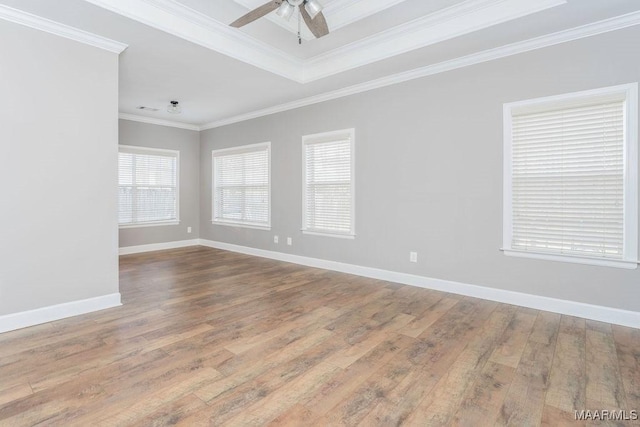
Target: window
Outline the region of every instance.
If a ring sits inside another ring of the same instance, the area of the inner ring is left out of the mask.
[[[638,233],[637,229],[638,211],[637,84],[619,86],[508,104],[504,108],[505,131],[504,248],[507,255],[520,256],[628,268],[637,268]]]
[[[119,150],[119,223],[121,227],[177,224],[179,220],[178,211],[178,183],[179,151],[166,150],[120,145]]]
[[[213,177],[213,215],[212,222],[218,224],[270,229],[270,142],[239,147],[212,151]]]
[[[354,220],[354,143],[355,133],[354,129],[304,136],[303,141],[303,232],[310,234],[317,234],[351,238],[355,235]]]

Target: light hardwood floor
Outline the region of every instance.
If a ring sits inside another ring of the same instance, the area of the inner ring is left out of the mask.
[[[365,426],[490,425],[586,425],[574,420],[574,409],[640,410],[640,330],[353,276],[201,247],[188,248],[121,257],[120,283],[124,306],[0,335],[0,425],[120,426],[125,425],[263,425],[286,426],[359,425]]]

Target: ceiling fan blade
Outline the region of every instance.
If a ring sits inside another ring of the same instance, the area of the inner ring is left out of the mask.
[[[253,10],[239,18],[235,21],[230,24],[230,26],[237,28],[241,27],[258,19],[275,10],[279,7],[282,2],[281,0],[273,0]]]
[[[322,12],[320,12],[312,19],[304,7],[300,5],[299,9],[304,20],[306,24],[315,37],[319,38],[329,34],[329,29],[325,18]]]

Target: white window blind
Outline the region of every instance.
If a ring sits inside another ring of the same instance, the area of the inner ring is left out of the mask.
[[[250,226],[262,228],[270,228],[270,143],[266,143],[221,150],[212,151],[213,165],[213,223]]]
[[[575,257],[621,261],[637,259],[637,236],[628,235],[637,227],[624,222],[638,220],[627,217],[631,211],[637,212],[637,190],[627,188],[629,169],[625,154],[628,150],[627,111],[627,91],[599,92],[595,94],[569,96],[547,102],[536,102],[531,105],[521,105],[510,109],[510,200],[504,203],[512,210],[504,215],[511,223],[507,234],[510,240],[505,243],[507,250]]]
[[[353,164],[354,130],[347,130],[307,136],[303,137],[303,163],[304,177],[303,218],[303,230],[307,232],[325,234],[354,236],[354,193]]]
[[[124,226],[151,225],[173,223],[178,223],[178,177],[179,151],[163,150],[129,146],[119,146],[119,225]]]

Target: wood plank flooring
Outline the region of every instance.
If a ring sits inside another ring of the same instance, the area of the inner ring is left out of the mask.
[[[201,247],[179,249],[121,257],[120,283],[124,306],[0,335],[0,426],[159,426],[163,425],[298,426],[411,426],[450,425],[471,426],[640,425],[637,421],[575,421],[575,410],[640,410],[640,330],[306,267]]]

